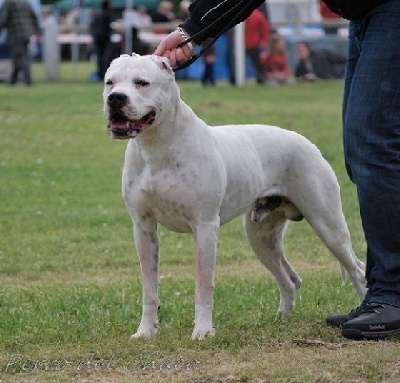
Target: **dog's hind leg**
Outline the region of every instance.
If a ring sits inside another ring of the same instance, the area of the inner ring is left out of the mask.
[[[361,301],[363,300],[366,292],[366,285],[364,265],[356,256],[352,248],[350,234],[340,205],[337,205],[336,209],[328,213],[317,216],[308,217],[307,219],[314,230],[327,247],[338,260],[343,268],[345,269]]]
[[[273,212],[261,222],[252,222],[251,217],[251,212],[246,214],[244,218],[244,226],[251,248],[262,263],[274,275],[280,291],[280,304],[278,314],[284,318],[291,312],[295,305],[296,294],[301,285],[301,279],[286,259],[284,251],[283,239],[287,221],[283,212]]]
[[[292,173],[287,174],[290,179],[291,201],[298,209],[322,241],[338,260],[347,272],[361,300],[364,298],[366,290],[366,283],[363,263],[358,259],[352,249],[350,235],[342,208],[340,189],[337,179],[332,169],[326,161],[316,162],[313,163],[318,166],[312,171],[300,173],[302,177],[296,177],[296,172],[303,171],[299,167]]]

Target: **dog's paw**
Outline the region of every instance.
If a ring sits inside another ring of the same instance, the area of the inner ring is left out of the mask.
[[[132,341],[133,340],[140,339],[150,339],[156,336],[157,334],[157,326],[156,324],[153,326],[144,326],[140,325],[136,333],[131,336]]]
[[[280,321],[285,322],[287,320],[288,314],[289,313],[284,313],[278,309],[278,311],[276,313],[275,317],[275,321]]]
[[[287,303],[281,303],[281,304],[276,314],[276,320],[278,320],[285,321],[288,317],[290,313],[291,313],[295,306],[294,300],[293,302]]]
[[[208,337],[214,337],[215,335],[215,328],[212,327],[208,329],[198,329],[195,327],[191,336],[191,340],[205,340],[207,336]]]

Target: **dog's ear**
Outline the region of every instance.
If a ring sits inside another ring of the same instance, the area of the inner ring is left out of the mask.
[[[166,57],[162,57],[155,55],[150,55],[151,58],[158,66],[168,78],[174,79],[175,75],[173,70],[168,59]]]

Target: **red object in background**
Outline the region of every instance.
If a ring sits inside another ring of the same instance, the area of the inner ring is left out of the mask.
[[[246,49],[251,48],[257,48],[264,45],[265,46],[269,43],[271,32],[271,27],[269,22],[264,15],[260,10],[256,9],[252,13],[245,21],[245,45]]]
[[[323,19],[340,19],[340,16],[330,10],[327,6],[323,1],[320,1],[320,12]]]
[[[265,51],[260,54],[260,59],[265,69],[267,79],[269,73],[279,72],[289,78],[290,73],[290,69],[286,55],[284,52],[277,52],[272,55],[268,55]]]

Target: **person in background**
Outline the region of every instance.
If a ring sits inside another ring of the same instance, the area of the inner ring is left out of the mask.
[[[214,65],[216,60],[215,51],[215,47],[216,46],[212,45],[205,51],[203,56],[204,66],[203,74],[201,79],[203,86],[207,86],[209,85],[214,86],[215,84]],[[203,48],[207,47],[211,39],[207,39],[204,43],[203,41],[202,48]]]
[[[264,75],[267,81],[267,83],[272,85],[283,84],[290,82],[291,76],[290,68],[286,52],[286,46],[285,41],[281,35],[275,34],[271,38],[268,48],[266,52],[262,52],[260,58],[262,64],[264,68]]]
[[[173,11],[173,4],[172,2],[163,0],[159,4],[157,9],[155,13],[150,14],[151,17],[153,22],[166,23],[173,21],[176,17],[175,13]]]
[[[19,74],[23,74],[25,85],[30,86],[33,84],[29,59],[28,54],[28,48],[31,36],[35,34],[40,34],[40,23],[38,17],[33,10],[27,0],[5,0],[0,10],[0,30],[6,28],[8,32],[7,38],[11,49],[12,68],[11,77],[9,82],[11,86],[17,83]]]
[[[341,18],[339,15],[331,11],[325,3],[321,0],[320,1],[320,13],[323,21],[328,21],[326,22],[340,20]],[[337,26],[325,26],[324,24],[324,32],[331,35],[333,34],[337,34],[338,28]]]
[[[164,0],[160,2],[156,11],[149,11],[153,23],[169,23],[173,22],[176,18],[176,16],[174,12],[173,11],[173,4],[172,2]],[[156,28],[158,29],[153,29],[153,32],[159,34],[165,34],[171,31],[167,28]]]
[[[125,25],[128,25],[137,27],[139,27],[137,28],[150,26],[152,22],[152,20],[150,16],[146,7],[142,5],[141,5],[136,8],[130,9],[125,9],[123,12],[123,18]]]
[[[227,74],[229,83],[232,85],[236,85],[235,62],[235,58],[234,35],[234,30],[232,29],[227,30],[224,35],[226,39],[224,59],[227,70]]]
[[[307,42],[298,42],[296,45],[296,53],[298,60],[295,70],[295,78],[301,81],[314,81],[324,79],[338,79],[344,77],[346,61],[346,56],[328,49],[313,50]]]
[[[131,28],[131,38],[132,42],[131,51],[141,55],[149,53],[149,48],[148,44],[143,41],[140,37],[140,28],[148,27],[152,24],[152,20],[150,16],[146,7],[142,5],[136,8],[124,10],[123,15],[122,14],[125,28]]]
[[[97,65],[97,69],[99,81],[103,81],[105,73],[111,61],[111,39],[110,41],[112,31],[111,26],[111,13],[110,4],[109,0],[102,0],[101,5],[101,9],[95,13],[92,19],[90,27],[91,33],[93,38],[95,53],[96,51]]]
[[[177,15],[177,19],[180,20],[184,21],[185,20],[190,16],[189,11],[190,1],[186,0],[184,0],[180,2],[179,7],[179,11]]]
[[[262,84],[265,82],[264,69],[260,59],[260,54],[262,51],[266,51],[269,41],[271,33],[271,27],[266,17],[259,9],[255,9],[245,21],[245,30],[244,35],[245,51],[246,55],[250,58],[256,72],[256,79],[257,83]]]
[[[384,339],[400,335],[400,155],[400,27],[400,0],[356,0],[345,2],[341,0],[324,0],[331,10],[349,20],[349,48],[347,58],[342,114],[344,127],[343,136],[345,163],[349,177],[356,185],[362,223],[367,245],[366,270],[367,292],[360,306],[345,314],[330,315],[326,319],[327,325],[341,328],[341,334],[348,339]],[[190,7],[190,16],[180,27],[187,37],[194,36],[194,43],[198,44],[222,31],[233,16],[229,11],[237,4],[237,0],[195,0]],[[187,62],[194,52],[188,44],[180,45],[183,41],[181,33],[177,30],[166,36],[155,50],[155,54],[167,57],[173,66]],[[245,12],[238,14],[242,9],[235,9],[235,23],[241,22],[251,10],[256,8],[263,2],[248,0],[245,4]]]

